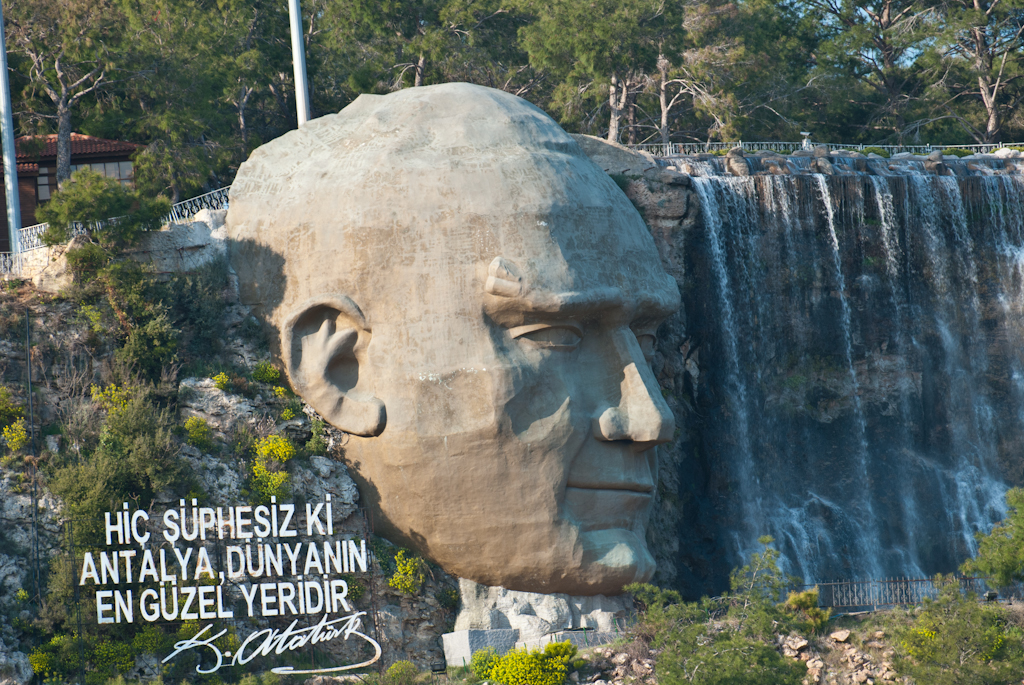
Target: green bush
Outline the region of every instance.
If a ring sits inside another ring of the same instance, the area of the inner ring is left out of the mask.
[[[0,385],[0,426],[7,426],[23,416],[24,411],[22,406],[15,400],[10,390],[6,387]]]
[[[293,457],[296,451],[294,445],[285,437],[278,435],[272,435],[257,441],[254,450],[257,458],[266,458],[281,462],[287,461]]]
[[[668,685],[685,682],[709,685],[759,685],[764,682],[779,685],[798,685],[806,674],[806,666],[785,658],[776,650],[775,635],[787,633],[798,626],[797,619],[778,604],[784,589],[793,584],[778,568],[779,552],[771,547],[772,538],[763,536],[764,551],[751,555],[750,563],[731,573],[731,593],[721,597],[703,599],[698,602],[683,602],[679,593],[644,584],[632,584],[623,589],[633,595],[641,609],[640,620],[635,630],[638,636],[659,651],[655,674],[659,684]]]
[[[231,379],[225,372],[220,372],[210,380],[213,380],[215,387],[223,391],[227,391],[230,386]]]
[[[472,654],[470,662],[470,668],[475,676],[483,680],[488,680],[491,676],[491,670],[499,658],[493,647],[487,647]]]
[[[805,625],[805,630],[817,634],[823,632],[831,616],[831,609],[822,609],[818,607],[819,592],[817,586],[813,588],[802,592],[790,592],[784,605],[786,609],[795,614]]]
[[[946,148],[941,150],[944,155],[951,155],[959,157],[963,157],[975,154],[975,151],[967,149],[961,148]]]
[[[202,450],[209,450],[212,445],[212,432],[210,427],[206,421],[200,417],[192,416],[187,419],[184,425],[187,432],[187,441],[189,445],[196,447]]]
[[[385,675],[384,682],[388,685],[414,685],[419,673],[417,668],[411,661],[402,660],[395,663],[389,667]]]
[[[543,653],[546,658],[552,659],[560,661],[568,667],[574,660],[578,652],[577,648],[571,641],[563,641],[565,642],[550,643],[545,646]]]
[[[456,611],[460,605],[460,598],[458,590],[452,588],[448,588],[438,593],[436,598],[440,607],[443,609],[450,611]]]
[[[326,427],[324,421],[315,417],[311,422],[311,439],[306,443],[305,448],[310,455],[317,455],[322,456],[327,454],[328,446],[326,439]]]
[[[1005,608],[980,604],[973,593],[962,593],[957,578],[939,576],[937,580],[941,587],[938,598],[925,600],[913,623],[896,634],[904,655],[896,664],[900,672],[910,676],[917,682],[932,685],[952,685],[963,683],[990,685],[1017,682],[1024,667],[1024,651],[1021,646],[1024,633],[1019,627],[1007,625]]]
[[[550,658],[541,652],[524,650],[512,650],[498,659],[492,666],[488,678],[503,685],[562,685],[568,673],[566,664],[556,658]]]
[[[103,511],[109,511],[112,503],[138,498],[139,506],[149,507],[156,492],[184,486],[189,482],[182,467],[173,435],[175,424],[169,411],[153,405],[145,392],[110,386],[105,390],[96,389],[94,397],[107,398],[110,408],[99,432],[98,444],[90,453],[83,452],[81,460],[55,468],[50,478],[51,490],[65,502],[67,515],[76,517],[75,535],[84,544],[90,540],[102,539]]]
[[[866,146],[859,151],[863,154],[866,155],[873,153],[878,155],[884,158],[890,158],[890,153],[885,149],[880,147],[870,146]]]
[[[115,218],[91,235],[95,243],[106,250],[121,248],[135,244],[143,231],[159,229],[164,215],[170,210],[170,203],[165,198],[148,196],[89,169],[82,169],[74,173],[71,178],[50,200],[36,210],[37,221],[50,224],[40,239],[48,246],[68,242],[72,222],[91,223]]]
[[[975,536],[978,541],[978,552],[976,557],[965,562],[960,568],[963,573],[969,575],[991,576],[994,584],[1001,587],[1024,580],[1024,488],[1012,488],[1006,492],[1007,515],[1005,519],[994,526],[990,533],[984,534],[979,532]]]
[[[29,443],[29,437],[25,419],[21,418],[11,424],[4,427],[1,432],[5,443],[10,452],[17,453]]]
[[[406,594],[415,596],[419,593],[425,580],[426,564],[421,558],[414,556],[408,556],[405,550],[400,550],[395,556],[396,571],[388,581],[390,587]]]
[[[268,362],[259,362],[256,366],[251,375],[252,379],[258,382],[270,384],[277,382],[281,375],[280,370],[272,364]]]
[[[115,354],[116,359],[134,368],[147,378],[159,378],[162,369],[177,360],[176,350],[178,346],[180,331],[174,328],[164,312],[142,324],[131,329],[124,345]]]

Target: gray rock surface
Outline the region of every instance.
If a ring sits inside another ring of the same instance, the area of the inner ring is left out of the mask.
[[[33,676],[33,671],[26,654],[7,647],[4,641],[0,638],[0,685],[27,685]]]
[[[523,592],[481,585],[470,580],[459,579],[462,606],[455,624],[455,631],[468,630],[517,629],[521,640],[531,640],[556,632],[571,629],[590,628],[603,632],[614,632],[634,609],[632,600],[628,596],[606,597],[601,595],[581,597],[562,594],[546,594]]]

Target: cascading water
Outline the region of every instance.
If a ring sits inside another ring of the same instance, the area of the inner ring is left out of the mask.
[[[1024,251],[1024,182],[1015,175],[940,176],[921,173],[723,176],[716,161],[693,169],[692,189],[700,205],[701,229],[686,245],[687,279],[683,289],[689,350],[699,349],[701,373],[694,381],[689,433],[696,470],[704,481],[697,516],[727,549],[720,566],[740,564],[762,534],[772,535],[783,552],[788,570],[810,582],[839,578],[863,578],[952,572],[975,548],[974,533],[987,530],[1005,514],[1003,496],[1008,486],[1024,483]],[[700,551],[682,552],[683,566],[698,567]]]

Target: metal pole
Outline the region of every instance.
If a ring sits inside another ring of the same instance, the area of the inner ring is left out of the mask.
[[[16,154],[13,131],[11,95],[8,77],[6,45],[5,43],[2,2],[0,2],[0,125],[2,141],[3,168],[7,215],[10,238],[10,251],[15,254],[20,253],[19,232],[21,225],[20,203],[18,193]]]
[[[289,0],[289,11],[295,85],[298,126],[300,127],[311,118],[309,95],[307,80],[303,35],[300,0]]]

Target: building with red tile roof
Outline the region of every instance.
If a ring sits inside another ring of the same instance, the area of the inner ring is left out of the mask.
[[[39,205],[46,202],[57,189],[56,174],[57,135],[52,134],[41,136],[27,136],[16,139],[19,195],[23,227],[37,223],[35,212]],[[71,137],[71,171],[87,167],[126,184],[132,183],[132,156],[144,146],[128,142],[98,138],[72,132]],[[10,251],[6,212],[4,208],[0,213],[0,252]]]

